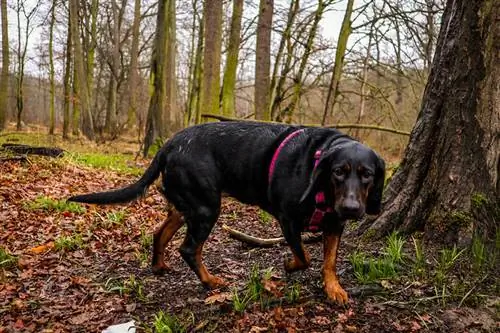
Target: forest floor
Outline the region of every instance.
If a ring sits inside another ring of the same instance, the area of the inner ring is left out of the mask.
[[[133,143],[127,147],[85,145],[80,152],[93,150],[93,153],[71,153],[62,158],[29,157],[27,161],[0,161],[0,332],[99,332],[109,326],[134,320],[139,332],[479,332],[491,332],[500,330],[500,307],[497,250],[489,252],[477,241],[472,250],[435,249],[421,244],[418,239],[393,237],[389,240],[366,244],[342,243],[338,263],[341,283],[350,294],[349,305],[341,306],[329,302],[322,291],[321,278],[322,252],[321,242],[306,245],[312,257],[312,265],[308,270],[287,275],[283,268],[283,256],[291,254],[287,247],[280,245],[269,248],[253,248],[229,237],[222,224],[255,236],[268,238],[281,236],[277,222],[256,207],[242,205],[229,197],[224,199],[220,219],[204,248],[204,260],[209,270],[231,283],[226,290],[205,291],[196,277],[176,252],[185,234],[181,228],[165,250],[171,270],[163,276],[152,275],[150,268],[152,232],[165,218],[165,202],[153,185],[144,199],[122,206],[103,206],[68,204],[64,199],[73,194],[114,188],[132,182],[148,164],[147,160],[133,159]],[[0,140],[27,143],[24,136],[3,136]],[[129,151],[128,155],[113,154],[118,150]]]

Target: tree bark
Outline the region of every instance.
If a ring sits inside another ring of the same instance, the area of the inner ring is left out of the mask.
[[[348,39],[351,33],[351,16],[352,16],[354,0],[348,0],[341,28],[339,34],[334,66],[331,80],[328,92],[321,124],[325,126],[328,113],[333,111],[339,92],[338,89],[343,70],[344,60]]]
[[[235,99],[236,79],[240,41],[241,27],[243,8],[243,0],[233,0],[233,10],[231,22],[229,42],[226,63],[223,80],[222,99],[222,113],[224,116],[233,117],[235,116]]]
[[[63,117],[63,139],[69,139],[70,112],[70,107],[72,99],[71,81],[72,65],[72,47],[71,24],[71,20],[68,15],[68,21],[66,45],[65,56],[65,63],[63,83],[64,87],[64,94]]]
[[[403,160],[385,191],[384,208],[381,214],[375,219],[363,221],[356,234],[364,232],[366,236],[379,237],[395,229],[405,233],[423,229],[426,239],[441,243],[467,243],[475,232],[487,239],[494,239],[498,228],[500,188],[500,78],[499,54],[500,28],[498,22],[500,15],[500,7],[490,1],[468,0],[448,0],[444,13],[433,62],[418,118],[412,132]]]
[[[56,0],[52,0],[52,6],[50,14],[49,35],[49,46],[48,44],[49,52],[49,77],[50,91],[49,114],[50,119],[49,126],[49,134],[52,135],[54,134],[55,126],[55,89],[54,70],[53,47],[53,33],[55,21],[55,14]]]
[[[164,110],[165,114],[164,116],[165,122],[164,130],[165,130],[164,136],[168,137],[170,133],[174,132],[175,124],[178,124],[179,109],[177,103],[176,57],[176,17],[175,8],[176,10],[175,0],[169,0],[167,12],[167,41],[165,62],[166,94],[166,106]]]
[[[165,63],[167,35],[166,29],[167,25],[167,21],[168,2],[171,0],[159,0],[158,6],[157,22],[152,57],[150,79],[149,83],[151,95],[146,122],[146,126],[143,150],[143,156],[147,157],[150,148],[156,140],[162,136],[164,132],[164,121],[163,116],[165,104],[166,78],[165,80]]]
[[[137,95],[136,93],[138,89],[137,85],[139,73],[138,72],[139,40],[141,17],[141,0],[135,0],[134,7],[134,17],[132,29],[132,35],[131,58],[129,73],[128,91],[129,97],[129,105],[127,115],[127,127],[128,129],[132,128],[135,121],[136,116],[137,112]]]
[[[220,114],[219,102],[220,82],[220,69],[222,34],[222,0],[208,0],[204,2],[204,30],[205,34],[204,39],[203,68],[203,77],[201,89],[200,104],[203,105],[204,109],[215,114]]]
[[[78,26],[79,28],[79,16],[78,12],[79,4],[79,0],[70,0],[70,14],[74,52],[74,60],[75,74],[74,78],[75,92],[75,101],[81,106],[82,122],[82,132],[88,139],[93,140],[94,138],[94,128],[90,108],[90,103],[88,89],[87,77],[85,74],[84,56]]]
[[[0,132],[5,128],[8,112],[9,106],[8,96],[9,86],[9,70],[10,56],[9,52],[8,29],[7,6],[7,0],[0,0],[1,23],[2,37],[2,70],[0,78]]]
[[[256,119],[263,120],[270,120],[270,112],[269,108],[270,102],[270,55],[271,37],[273,13],[274,4],[273,0],[260,0],[259,11],[259,15],[257,29],[256,56],[255,71],[255,91],[254,98]]]

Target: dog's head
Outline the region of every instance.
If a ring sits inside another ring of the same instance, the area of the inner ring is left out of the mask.
[[[385,162],[373,150],[356,141],[350,141],[344,143],[332,145],[329,149],[323,152],[317,165],[310,178],[310,182],[300,201],[301,202],[314,193],[324,190],[327,195],[327,200],[333,207],[338,216],[343,219],[356,219],[366,214],[378,214],[381,209],[381,204],[385,175]]]

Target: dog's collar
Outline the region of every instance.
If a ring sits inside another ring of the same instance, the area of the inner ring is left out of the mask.
[[[313,232],[317,232],[321,230],[321,224],[326,213],[330,213],[334,210],[330,207],[325,207],[326,201],[324,191],[316,192],[315,199],[315,209],[308,223],[305,227],[305,231]],[[315,152],[314,158],[315,160],[313,172],[317,168],[322,152],[320,149]]]
[[[326,213],[329,213],[333,211],[333,209],[329,207],[324,207],[326,202],[325,193],[322,191],[315,194],[315,209],[308,223],[304,226],[304,231],[315,232],[321,231],[321,224]],[[274,153],[269,167],[268,180],[270,185],[276,167],[276,163],[280,153],[287,143],[300,133],[304,132],[304,129],[300,129],[294,131],[287,136],[280,144]],[[322,152],[321,150],[316,150],[314,157],[314,167],[313,172],[317,168]]]

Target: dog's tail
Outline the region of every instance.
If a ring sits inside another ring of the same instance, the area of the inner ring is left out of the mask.
[[[67,199],[69,201],[96,204],[116,204],[129,202],[145,194],[148,187],[159,177],[163,163],[162,160],[162,152],[160,151],[155,157],[140,179],[136,182],[123,188],[105,192],[100,192],[73,196]]]

